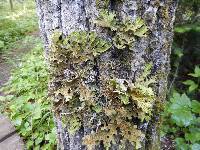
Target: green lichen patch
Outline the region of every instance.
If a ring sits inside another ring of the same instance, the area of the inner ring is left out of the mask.
[[[52,41],[51,50],[49,53],[49,59],[51,71],[52,76],[63,76],[64,73],[66,77],[65,82],[71,82],[76,79],[80,78],[81,74],[84,74],[84,70],[80,68],[81,64],[86,62],[90,60],[90,61],[94,60],[95,57],[97,57],[102,53],[108,50],[112,46],[111,43],[110,43],[103,39],[97,36],[98,35],[94,32],[89,32],[81,31],[77,32],[73,32],[69,34],[65,39],[60,32],[55,32],[52,36]],[[69,67],[69,64],[71,64],[71,67]],[[61,81],[64,82],[63,80]]]
[[[148,78],[148,75],[150,75],[150,67],[148,67],[152,65],[146,65],[146,66],[142,75],[134,82],[122,79],[116,79],[112,81],[113,88],[114,93],[117,94],[118,99],[125,105],[129,105],[128,106],[132,105],[133,108],[131,109],[137,109],[137,117],[143,121],[144,119],[148,121],[151,117],[151,113],[156,99],[156,95],[155,95],[153,90],[151,86],[152,84],[156,83],[155,78],[156,77]]]
[[[108,8],[110,1],[111,0],[96,0],[96,7],[100,9],[104,9]]]
[[[106,28],[108,28],[115,31],[117,29],[116,26],[117,25],[116,14],[111,12],[105,11],[107,10],[102,9],[100,12],[99,17],[93,22],[96,24],[101,27]]]
[[[89,61],[93,61],[95,57],[97,57],[102,53],[108,50],[111,46],[111,44],[105,40],[97,36],[96,32],[87,32],[81,31],[79,32],[73,32],[64,38],[60,32],[55,32],[52,36],[52,41],[51,50],[49,53],[49,66],[51,70],[51,84],[56,85],[58,84],[58,86],[53,87],[51,94],[53,95],[55,110],[60,111],[62,110],[61,114],[65,115],[64,123],[68,129],[70,134],[76,133],[74,132],[79,129],[82,123],[80,122],[84,119],[82,114],[93,108],[97,105],[93,101],[93,94],[83,83],[83,78],[87,78],[88,70],[83,64]]]
[[[144,20],[140,18],[139,17],[134,20],[136,21],[132,21],[128,18],[124,19],[126,20],[119,21],[117,20],[116,15],[115,13],[106,11],[107,10],[102,10],[100,13],[99,17],[94,21],[95,24],[101,27],[106,28],[114,32],[115,34],[115,36],[113,38],[113,43],[115,47],[119,49],[123,49],[127,47],[131,48],[132,45],[137,37],[146,37],[146,34],[148,30],[147,26],[145,24]]]
[[[98,113],[100,113],[104,115],[103,119],[100,120],[101,124],[96,131],[91,134],[85,136],[83,142],[89,149],[94,149],[95,145],[100,144],[100,142],[103,142],[105,148],[108,149],[110,148],[111,144],[116,144],[117,142],[114,136],[119,135],[117,136],[121,137],[119,144],[123,147],[123,143],[127,143],[125,142],[128,141],[137,149],[141,148],[141,143],[144,138],[144,133],[136,127],[138,126],[132,122],[132,118],[138,118],[142,123],[145,119],[147,121],[151,118],[153,106],[155,102],[156,97],[152,88],[151,84],[155,83],[154,77],[148,78],[150,74],[151,68],[151,63],[145,67],[144,71],[140,77],[134,82],[122,79],[114,79],[108,82],[107,86],[108,90],[104,93],[107,98],[107,102],[106,106],[102,107]]]
[[[92,150],[96,147],[94,146],[98,144],[102,141],[103,141],[104,147],[108,150],[111,146],[111,144],[116,144],[115,136],[118,135],[119,135],[124,139],[120,141],[120,142],[122,146],[127,141],[131,142],[132,145],[136,145],[134,146],[138,149],[141,148],[141,144],[140,143],[143,138],[144,138],[144,134],[139,130],[138,131],[137,126],[135,126],[129,123],[118,120],[119,121],[111,124],[105,125],[98,130],[98,132],[87,135],[84,137],[83,144],[87,145],[88,150]],[[120,128],[120,132],[119,130]]]
[[[92,131],[83,137],[83,142],[89,150],[95,148],[95,146],[103,142],[105,148],[109,149],[112,144],[119,144],[122,148],[128,140],[136,149],[141,148],[141,144],[145,137],[145,134],[139,129],[138,125],[144,121],[148,121],[151,117],[152,113],[152,109],[155,102],[156,97],[152,88],[151,85],[155,83],[155,79],[153,77],[149,77],[150,75],[152,65],[150,64],[146,66],[140,77],[133,82],[132,80],[114,78],[111,80],[105,79],[102,84],[101,91],[97,91],[95,88],[97,79],[92,79],[97,76],[94,71],[95,65],[94,61],[98,56],[107,51],[112,47],[119,49],[131,48],[135,40],[146,36],[147,28],[144,22],[141,18],[136,18],[134,22],[127,18],[121,22],[118,21],[116,15],[103,10],[95,22],[95,24],[112,32],[113,37],[111,42],[97,36],[96,32],[89,32],[81,31],[73,32],[64,38],[61,33],[55,32],[52,37],[52,43],[51,50],[49,54],[49,59],[51,71],[51,83],[58,86],[53,87],[54,106],[56,111],[63,115],[62,121],[68,132],[72,135],[81,128],[82,124],[86,122],[88,129],[89,127]],[[139,122],[132,122],[135,118]],[[101,101],[103,97],[106,102]],[[121,139],[116,139],[117,135]],[[87,83],[84,81],[90,81]]]
[[[88,127],[94,130],[89,134],[84,136],[83,142],[87,147],[89,149],[94,149],[95,146],[103,142],[105,148],[108,149],[114,144],[118,143],[122,147],[128,141],[137,149],[141,148],[141,143],[144,139],[144,134],[137,126],[138,123],[133,123],[133,118],[138,118],[140,122],[147,121],[151,118],[152,108],[155,101],[155,94],[150,85],[156,82],[153,77],[149,78],[152,66],[151,64],[147,65],[139,78],[135,82],[123,79],[114,79],[106,81],[106,90],[101,93],[106,99],[106,104],[99,103],[97,95],[83,83],[83,79],[87,77],[87,68],[81,68],[82,63],[91,60],[109,49],[112,45],[106,41],[100,38],[93,32],[73,32],[65,38],[62,38],[60,33],[55,34],[53,40],[52,50],[50,53],[50,66],[57,71],[55,71],[57,77],[64,74],[64,78],[60,78],[61,85],[53,92],[54,94],[55,105],[62,110],[63,118],[62,120],[65,127],[67,127],[69,133],[73,135],[76,131],[80,129],[86,118],[83,116],[87,115],[87,127]],[[126,27],[127,31],[134,30],[127,25]],[[116,140],[115,136],[121,136],[120,140]]]
[[[57,42],[59,41],[59,33],[55,33],[53,36],[53,41],[60,45],[60,47],[54,49],[54,57],[55,55],[55,51],[61,51],[57,54],[59,54],[59,56],[65,56],[74,61],[72,62],[78,63],[93,59],[93,57],[95,57],[108,50],[111,46],[111,44],[105,40],[101,38],[99,38],[95,32],[90,32],[80,31],[78,32],[73,32],[64,39],[61,42],[60,40],[61,43]],[[59,60],[61,59],[56,59]]]

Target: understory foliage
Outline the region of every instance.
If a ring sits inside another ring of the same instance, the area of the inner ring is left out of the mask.
[[[177,150],[199,150],[200,144],[200,130],[199,126],[200,122],[200,103],[198,98],[198,94],[200,90],[199,84],[200,74],[200,69],[199,65],[196,65],[193,71],[189,73],[188,74],[186,80],[180,82],[182,84],[174,85],[172,93],[172,95],[169,102],[166,104],[165,109],[162,116],[163,120],[163,124],[161,132],[161,135],[164,136],[170,137],[171,139],[175,141],[175,146]],[[174,62],[173,62],[176,67],[179,67],[181,61],[180,60],[184,55],[182,49],[176,47],[174,53],[178,59]],[[186,87],[183,89],[177,88],[179,87]],[[182,93],[184,94],[179,94]]]
[[[21,136],[25,142],[27,149],[41,150],[51,150],[55,149],[56,143],[55,129],[54,126],[55,126],[53,121],[50,102],[47,97],[47,88],[48,76],[47,67],[44,60],[43,55],[43,49],[41,44],[39,44],[29,53],[24,56],[21,63],[12,73],[10,80],[2,90],[8,95],[1,98],[1,103],[4,104],[4,108],[3,112],[7,114],[10,118],[14,124],[18,132]]]
[[[8,116],[16,127],[17,131],[20,135],[24,141],[27,149],[41,150],[54,150],[56,146],[55,127],[53,120],[50,101],[47,98],[47,86],[48,78],[47,67],[44,61],[43,54],[43,49],[39,39],[34,36],[29,35],[29,33],[34,31],[38,32],[38,27],[34,0],[30,0],[22,1],[13,0],[13,10],[10,11],[9,2],[4,0],[0,2],[0,55],[2,55],[0,59],[5,58],[1,62],[9,67],[13,66],[13,70],[9,82],[1,89],[6,96],[0,96],[0,112]],[[31,52],[24,56],[21,63],[16,67],[14,67],[18,61],[19,57],[33,45],[37,45]],[[0,80],[4,80],[4,78],[0,77]],[[8,69],[3,66],[2,71],[3,69]],[[14,57],[10,59],[10,55]],[[15,63],[15,65],[11,64]]]
[[[176,18],[175,36],[174,41],[172,52],[172,57],[171,61],[172,67],[171,75],[172,83],[170,83],[170,88],[169,101],[166,106],[163,116],[162,136],[166,137],[175,142],[170,146],[178,150],[199,150],[200,148],[200,98],[199,100],[200,90],[199,84],[200,78],[200,69],[199,65],[200,59],[200,48],[199,44],[200,40],[200,32],[199,11],[200,1],[196,0],[181,0],[177,11]]]
[[[5,50],[14,42],[22,38],[25,34],[33,31],[36,29],[37,29],[37,19],[34,6],[35,6],[34,2],[33,0],[29,0],[25,2],[12,1],[14,2],[14,10],[12,11],[8,9],[9,7],[8,2],[2,1],[4,2],[0,2],[0,15],[1,13],[0,20],[0,53],[4,50]]]
[[[95,61],[99,55],[107,51],[112,47],[123,50],[132,50],[131,48],[135,40],[146,36],[147,28],[144,22],[141,18],[136,18],[134,22],[127,18],[127,19],[120,22],[116,19],[116,14],[109,12],[103,10],[98,18],[93,22],[98,26],[107,30],[113,35],[115,33],[112,37],[112,41],[108,41],[99,36],[94,32],[76,31],[71,33],[67,36],[63,37],[62,33],[55,31],[52,37],[51,51],[49,53],[49,68],[51,74],[50,81],[50,91],[54,104],[54,111],[61,114],[63,126],[68,130],[69,134],[73,135],[80,129],[83,124],[83,120],[87,122],[87,127],[92,130],[83,137],[83,144],[87,146],[88,150],[94,149],[96,145],[101,144],[103,141],[104,148],[109,149],[111,145],[117,143],[120,145],[120,149],[125,149],[125,146],[128,141],[137,149],[142,147],[141,143],[144,139],[145,135],[138,125],[132,121],[137,118],[141,122],[148,121],[151,119],[153,106],[155,104],[156,98],[152,86],[155,82],[155,76],[151,77],[151,71],[152,65],[150,62],[145,65],[140,77],[134,81],[130,80],[114,78],[110,80],[105,80],[105,86],[106,88],[103,94],[107,102],[101,102],[102,100],[97,96],[96,91],[88,87],[85,79],[87,78],[88,73],[87,66],[94,66]],[[116,136],[121,137],[120,139],[116,139]]]
[[[178,150],[199,150],[200,144],[200,130],[199,126],[200,122],[200,103],[199,101],[190,99],[186,94],[180,94],[176,92],[174,92],[172,97],[170,99],[165,108],[165,110],[163,114],[163,120],[164,118],[162,133],[165,134],[172,136],[176,143],[176,146]],[[188,91],[195,90],[199,90],[196,86],[192,85],[194,84],[193,81],[191,86],[190,84]],[[200,78],[200,70],[194,74],[190,74],[193,76]],[[188,80],[185,82],[189,84]]]

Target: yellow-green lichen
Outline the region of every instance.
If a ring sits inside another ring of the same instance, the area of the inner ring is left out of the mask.
[[[100,9],[102,8],[106,9],[104,8],[108,8],[110,1],[111,0],[96,0],[96,7]]]
[[[137,127],[132,121],[133,118],[138,118],[143,122],[144,120],[148,121],[151,117],[153,106],[155,102],[155,95],[151,87],[151,84],[155,83],[154,77],[148,78],[151,68],[151,64],[147,64],[142,74],[139,79],[134,82],[122,79],[114,79],[110,81],[108,87],[111,92],[107,97],[107,105],[100,109],[99,113],[103,113],[106,117],[104,118],[110,118],[107,120],[101,120],[101,125],[97,131],[84,137],[83,144],[87,145],[88,149],[93,149],[97,143],[98,145],[102,141],[106,149],[109,149],[111,145],[116,143],[115,138],[116,135],[120,135],[121,138],[120,143],[124,143],[128,140],[137,149],[141,148],[141,143],[144,139],[144,134]]]
[[[109,12],[105,10],[101,10],[99,16],[99,17],[93,22],[99,26],[106,28],[110,28],[112,30],[116,30],[116,23],[117,25],[116,18],[116,14],[111,12]]]
[[[111,44],[105,40],[101,38],[99,38],[95,32],[90,32],[81,31],[77,32],[73,32],[66,37],[66,38],[62,40],[62,43],[58,43],[61,47],[53,49],[55,51],[51,51],[54,52],[60,49],[59,55],[61,56],[61,54],[64,56],[68,57],[74,61],[72,62],[78,63],[93,59],[93,57],[95,57],[108,50],[111,46]],[[59,41],[58,33],[56,33],[53,35],[54,43]]]
[[[100,13],[99,17],[94,21],[94,23],[101,27],[109,29],[115,33],[115,35],[113,38],[113,43],[115,47],[119,49],[123,49],[127,47],[131,48],[132,45],[137,37],[145,37],[148,30],[146,25],[145,24],[143,19],[139,18],[139,17],[134,20],[136,21],[132,21],[128,18],[124,19],[126,20],[118,21],[115,14],[116,13],[105,11],[107,10],[102,10]]]
[[[131,142],[132,145],[135,145],[136,149],[142,148],[141,147],[141,140],[143,140],[144,136],[144,135],[141,131],[137,129],[137,126],[131,124],[126,122],[124,122],[121,120],[117,120],[117,122],[111,123],[102,127],[95,133],[89,134],[91,135],[86,135],[83,140],[83,144],[87,145],[88,150],[92,150],[94,149],[96,144],[99,144],[102,140],[106,150],[108,150],[111,146],[111,144],[116,144],[115,137],[115,136],[120,134],[123,138],[123,140],[121,140],[121,144],[126,142],[127,141]],[[119,129],[121,129],[119,134]]]
[[[139,129],[138,124],[132,121],[136,118],[141,122],[145,120],[148,121],[151,117],[152,109],[155,102],[155,95],[150,84],[156,83],[153,77],[149,77],[152,65],[147,65],[140,77],[133,82],[132,80],[112,78],[114,79],[104,81],[103,85],[107,89],[99,94],[103,94],[106,100],[106,104],[102,104],[95,92],[88,88],[83,81],[89,75],[87,67],[82,64],[92,62],[96,57],[109,50],[112,46],[121,49],[127,48],[131,49],[134,42],[137,38],[144,37],[146,36],[147,28],[144,22],[141,18],[136,18],[134,22],[129,19],[119,22],[115,14],[103,10],[95,22],[98,25],[111,31],[113,36],[111,43],[106,40],[97,36],[96,32],[87,32],[83,31],[73,32],[66,37],[63,37],[61,33],[57,32],[54,33],[52,39],[52,46],[49,55],[49,59],[51,70],[51,78],[52,82],[59,82],[59,86],[53,90],[55,110],[64,115],[62,120],[69,133],[73,135],[76,131],[80,129],[84,122],[87,122],[87,127],[92,129],[91,133],[84,136],[83,142],[89,150],[95,148],[95,146],[103,142],[105,148],[109,149],[112,144],[118,144],[122,146],[128,141],[137,149],[141,148],[141,144],[145,137],[145,134]],[[121,137],[120,140],[116,140],[116,136]],[[91,67],[95,67],[93,63]]]

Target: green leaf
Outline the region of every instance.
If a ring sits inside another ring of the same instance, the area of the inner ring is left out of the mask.
[[[200,103],[198,101],[194,100],[192,100],[191,107],[193,112],[198,113],[200,113]]]
[[[22,123],[22,118],[18,117],[19,118],[16,118],[13,122],[15,126],[20,126]]]
[[[183,110],[179,111],[181,110],[174,112],[173,116],[172,114],[172,119],[176,121],[174,122],[179,126],[189,126],[190,125],[192,120],[193,120],[193,117],[190,111]]]
[[[55,144],[56,138],[56,130],[57,129],[53,128],[51,133],[50,133],[46,135],[45,136],[45,140],[52,144]]]
[[[4,41],[1,41],[0,39],[0,49],[4,47],[5,46]]]
[[[26,144],[26,145],[28,149],[32,147],[33,147],[34,142],[32,140],[28,140]]]
[[[51,146],[50,142],[49,144],[46,144],[41,147],[41,150],[49,150],[53,149]]]
[[[4,97],[8,100],[12,100],[14,97],[14,95],[7,95]]]
[[[196,144],[194,144],[190,146],[192,150],[200,150],[200,144],[194,143]]]
[[[197,142],[195,141],[199,141],[200,137],[200,133],[191,133],[189,134],[188,132],[186,135],[185,133],[185,138],[186,140],[191,142],[192,143]]]
[[[181,96],[179,95],[174,95],[174,97],[170,99],[171,103],[170,107],[169,105],[169,110],[171,113],[171,117],[174,122],[179,126],[186,126],[190,125],[193,119],[193,116],[191,112],[191,102],[189,98],[188,98],[186,94],[182,94]]]
[[[175,48],[174,54],[176,55],[180,58],[184,55],[183,52],[184,51],[180,48]]]
[[[39,136],[37,139],[36,137],[35,144],[38,145],[42,142],[44,137],[42,136]]]
[[[190,73],[189,75],[193,77],[198,77],[196,78],[200,77],[200,67],[199,66],[195,66],[195,68],[194,73]]]
[[[184,33],[189,31],[193,28],[189,27],[185,26],[187,27],[177,27],[175,28],[175,32],[180,33]]]
[[[187,80],[183,82],[183,84],[188,85],[189,85],[189,92],[191,92],[198,88],[198,83],[197,85],[194,81],[190,80]]]
[[[190,143],[200,142],[200,129],[198,128],[190,128],[189,130],[190,132],[189,133],[185,133],[185,138],[186,140],[192,142]]]
[[[28,103],[24,105],[24,110],[27,111],[33,111],[34,109],[33,105],[29,102]]]
[[[38,145],[34,147],[34,150],[41,150],[40,145]]]
[[[27,122],[24,124],[25,128],[28,128],[29,127],[29,123]]]
[[[183,150],[188,150],[189,146],[189,144],[188,146],[183,138],[176,138],[175,141],[178,148],[178,149]]]
[[[174,94],[172,98],[170,100],[172,103],[171,108],[175,107],[174,108],[174,109],[178,108],[187,107],[191,107],[191,102],[189,97],[185,94],[179,95],[181,94],[175,93],[177,94]]]
[[[188,139],[191,143],[200,142],[200,127],[199,129],[197,125],[197,127],[191,126],[189,128],[189,133],[186,133],[185,136],[187,141]]]
[[[0,96],[0,101],[2,101],[2,102],[6,100],[7,99],[3,96]]]
[[[33,115],[33,119],[37,119],[41,118],[42,111],[40,107],[41,106],[37,104],[37,106],[36,104],[34,110]]]

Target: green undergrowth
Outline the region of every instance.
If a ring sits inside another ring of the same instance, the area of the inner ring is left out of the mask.
[[[188,80],[182,81],[182,86],[186,88],[184,90],[176,89],[174,86],[174,90],[172,92],[170,100],[165,106],[165,110],[162,115],[163,123],[161,134],[162,136],[166,136],[175,141],[175,148],[178,150],[199,150],[200,146],[200,126],[199,128],[200,120],[200,104],[199,100],[196,96],[200,90],[199,82],[200,76],[200,66],[196,65],[193,72],[189,73],[187,79]],[[184,55],[181,52],[176,54],[180,57]]]
[[[200,27],[199,14],[198,9],[200,5],[200,0],[180,0],[176,13],[176,17],[174,35],[174,39],[171,58],[171,67],[169,89],[168,101],[162,116],[163,121],[162,126],[161,134],[164,140],[164,146],[162,146],[163,150],[173,149],[180,150],[200,150],[200,85],[200,50],[200,37],[199,39]]]
[[[196,32],[200,32],[200,23],[197,23],[193,24],[182,25],[175,27],[175,32],[179,33],[183,33],[188,32],[192,30]]]
[[[166,106],[165,111],[163,114],[164,121],[164,125],[162,131],[162,135],[168,134],[175,141],[177,150],[199,150],[200,146],[200,127],[199,129],[200,119],[199,115],[200,113],[200,104],[197,100],[193,100],[190,98],[185,94],[181,94],[174,92],[174,93],[170,100]]]
[[[56,144],[56,140],[54,124],[51,109],[51,104],[47,97],[47,88],[48,76],[47,67],[45,61],[44,61],[42,45],[38,44],[31,52],[27,54],[23,57],[21,62],[17,68],[13,71],[10,79],[2,90],[8,96],[1,96],[0,99],[1,104],[3,104],[3,110],[6,115],[8,115],[14,124],[18,132],[25,142],[28,149],[41,150],[51,150],[55,149]]]
[[[30,0],[23,2],[14,1],[14,9],[12,12],[10,9],[8,2],[0,2],[1,7],[0,8],[0,15],[1,13],[0,20],[0,52],[4,51],[14,42],[20,39],[28,33],[33,31],[37,30],[38,27],[36,13],[35,9],[35,5],[34,1]]]
[[[6,51],[5,50],[2,56],[3,57],[7,60],[11,62],[12,63],[16,63],[13,60],[13,58],[9,58],[10,55],[16,55],[18,56],[16,57],[20,59],[21,53],[23,54],[30,50],[31,49],[36,45],[38,44],[36,43],[40,43],[41,39],[35,36],[30,34],[31,35],[26,35],[19,40],[11,43],[10,42],[9,46]]]

